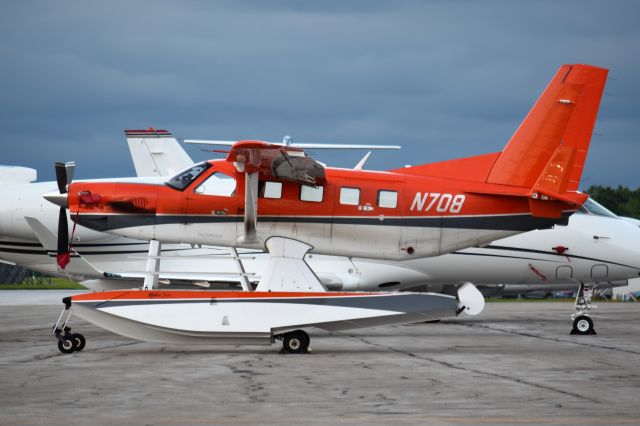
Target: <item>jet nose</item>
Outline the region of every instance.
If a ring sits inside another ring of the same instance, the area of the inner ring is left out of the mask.
[[[52,192],[47,193],[43,194],[43,198],[52,203],[64,208],[68,208],[68,193]]]

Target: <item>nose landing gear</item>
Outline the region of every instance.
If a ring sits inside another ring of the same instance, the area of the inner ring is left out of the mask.
[[[592,308],[596,307],[595,305],[591,305],[592,289],[581,282],[576,296],[575,307],[576,312],[570,316],[573,321],[573,327],[570,335],[596,335],[594,327],[593,321],[590,317],[590,312]]]
[[[82,351],[86,344],[86,340],[84,336],[78,333],[71,333],[71,328],[67,326],[68,323],[71,316],[70,301],[66,298],[62,300],[65,304],[65,307],[59,317],[57,322],[53,327],[53,333],[58,341],[58,349],[65,354],[72,353],[76,351]],[[66,310],[68,314],[61,326],[60,324]]]
[[[77,333],[70,333],[71,329],[70,327],[64,327],[63,329],[57,328],[54,329],[54,334],[58,341],[58,348],[62,353],[66,354],[71,353],[77,351],[82,351],[86,345],[86,341],[85,337],[81,334]]]

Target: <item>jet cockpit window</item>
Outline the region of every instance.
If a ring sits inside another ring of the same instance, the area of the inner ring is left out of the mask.
[[[601,205],[589,197],[587,200],[579,210],[580,213],[609,217],[613,218],[617,218],[618,216]]]
[[[201,162],[187,168],[183,170],[167,181],[165,184],[175,189],[182,191],[201,174],[211,166],[211,164],[207,162]]]
[[[236,185],[236,181],[233,177],[220,172],[215,172],[199,185],[195,188],[194,192],[201,195],[223,196],[227,197],[235,195]]]

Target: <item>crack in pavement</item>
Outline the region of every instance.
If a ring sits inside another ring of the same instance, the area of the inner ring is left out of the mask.
[[[35,356],[29,359],[15,361],[11,361],[22,364],[46,360],[48,359],[62,357],[69,354],[55,353],[54,354],[42,356]],[[96,352],[105,349],[109,349],[122,347],[134,345],[140,342],[130,342],[126,343],[96,348],[92,348],[89,352]]]
[[[370,341],[363,337],[349,336],[366,344],[392,351],[414,358],[424,360],[441,365],[448,368],[459,370],[466,372],[479,374],[525,385],[562,394],[586,401],[598,404],[602,403],[597,400],[575,393],[555,388],[550,386],[534,383],[524,380],[500,374],[474,369],[458,365],[428,357],[419,355],[390,346],[380,344]]]
[[[605,349],[629,354],[640,355],[640,352],[636,351],[598,344],[580,342],[561,338],[542,336],[522,331],[503,329],[494,327],[484,324],[460,323],[454,325],[458,325],[473,328],[480,328],[495,331],[540,339],[562,343],[566,343],[593,348]]]

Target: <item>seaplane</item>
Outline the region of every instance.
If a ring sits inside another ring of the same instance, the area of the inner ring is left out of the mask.
[[[350,170],[326,167],[306,154],[304,147],[250,140],[231,143],[225,159],[202,162],[182,171],[162,185],[115,182],[71,182],[73,165],[56,163],[58,191],[44,197],[60,206],[58,262],[62,267],[69,261],[70,251],[65,208],[76,224],[126,237],[150,240],[146,282],[142,290],[105,292],[65,298],[66,320],[63,311],[54,329],[62,352],[79,350],[85,339],[69,333],[67,322],[73,306],[77,315],[106,329],[141,340],[171,343],[269,343],[282,339],[285,353],[307,352],[310,339],[304,328],[339,330],[419,321],[482,311],[485,299],[470,282],[459,289],[456,297],[428,293],[328,292],[303,259],[309,253],[388,260],[420,259],[448,253],[528,231],[567,223],[568,217],[583,205],[588,196],[577,191],[608,70],[587,65],[562,65],[502,152],[387,171]],[[217,245],[238,248],[266,249],[270,257],[254,292],[244,279],[243,292],[187,292],[157,289],[161,242]]]
[[[485,297],[498,295],[577,290],[572,334],[595,334],[591,313],[590,295],[625,285],[640,273],[639,255],[640,229],[637,224],[616,216],[590,197],[578,212],[570,216],[568,225],[532,231],[495,241],[482,247],[471,247],[440,256],[400,261],[389,261],[309,254],[304,259],[329,291],[419,290],[455,295],[458,288],[466,282],[473,282]],[[139,288],[144,278],[149,242],[94,231],[80,226],[75,229],[71,261],[63,270],[56,264],[57,238],[52,230],[57,226],[55,206],[42,198],[42,194],[56,188],[56,182],[29,183],[36,179],[36,170],[16,167],[1,167],[0,172],[0,196],[6,203],[0,210],[0,261],[16,264],[46,274],[74,279],[93,291],[119,290]],[[160,287],[169,289],[222,288],[237,289],[240,285],[237,263],[241,262],[253,288],[258,282],[268,256],[259,250],[238,250],[238,260],[230,258],[228,249],[209,246],[193,247],[188,244],[163,244],[161,255],[162,268],[158,271]],[[124,130],[137,176],[121,179],[135,183],[162,183],[175,172],[194,164],[169,131],[150,128],[145,130]]]

